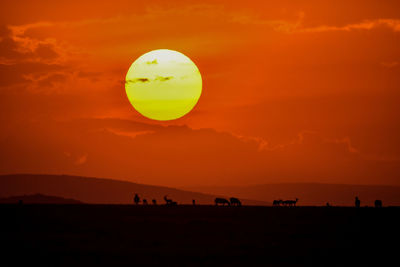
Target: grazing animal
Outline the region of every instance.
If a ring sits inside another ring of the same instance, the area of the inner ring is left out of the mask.
[[[142,200],[143,204],[144,205],[148,205],[148,203],[146,199],[144,199]]]
[[[298,198],[294,199],[296,200],[288,200],[282,201],[282,204],[286,206],[296,206],[297,201],[298,203]]]
[[[361,202],[357,196],[355,198],[355,207],[358,208],[360,207]]]
[[[237,198],[231,197],[230,200],[230,204],[233,206],[240,206],[242,205],[240,200]]]
[[[173,199],[168,199],[167,196],[168,195],[164,196],[164,200],[165,200],[167,206],[176,206],[177,204],[178,203],[172,200]]]
[[[226,203],[229,207],[230,205],[230,203],[227,199],[223,198],[215,198],[215,204],[217,207],[220,203],[222,206],[225,206]]]
[[[375,202],[374,203],[376,208],[381,208],[382,206],[382,201],[380,200],[375,200]]]
[[[153,205],[157,205],[157,203],[156,199],[152,199],[152,203]]]
[[[283,201],[281,200],[274,200],[273,202],[273,206],[280,206],[281,205]]]
[[[140,198],[138,194],[135,194],[134,198],[134,202],[137,206],[139,204],[140,200]]]

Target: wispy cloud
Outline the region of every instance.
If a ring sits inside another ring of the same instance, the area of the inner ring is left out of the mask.
[[[162,81],[160,82],[167,81],[173,79],[173,76],[169,76],[165,77],[161,76],[158,76],[153,80],[158,81]]]
[[[151,65],[157,65],[158,64],[157,59],[152,60],[154,61],[147,61],[146,64]]]
[[[126,81],[127,84],[132,83],[136,83],[138,82],[145,83],[150,81],[150,79],[146,78],[137,78],[133,79],[129,79],[127,80]]]
[[[85,155],[83,155],[77,158],[75,162],[75,165],[81,165],[87,162],[88,156],[86,153]]]
[[[172,77],[174,76],[167,76],[165,77],[161,76],[157,76],[157,77],[153,79],[145,78],[138,78],[125,80],[127,84],[132,83],[136,83],[140,82],[141,83],[145,83],[153,81],[157,81],[162,82],[168,81],[174,78]]]
[[[303,32],[316,32],[339,31],[343,31],[366,30],[370,30],[382,27],[390,29],[395,32],[400,32],[400,20],[396,19],[377,19],[375,20],[365,20],[361,22],[357,23],[350,24],[343,26],[335,26],[323,25],[315,27],[307,28],[302,28],[298,29],[298,31]]]
[[[395,61],[390,61],[392,62],[382,62],[380,63],[382,67],[389,68],[394,68],[398,66],[399,66],[399,62]]]
[[[299,12],[297,16],[297,20],[288,20],[284,19],[278,20],[261,19],[254,16],[246,15],[234,16],[231,20],[236,23],[242,24],[257,25],[264,25],[273,29],[274,31],[287,33],[312,32],[346,31],[363,30],[370,30],[375,29],[380,27],[387,28],[395,32],[400,32],[400,19],[385,19],[363,20],[359,22],[355,23],[348,24],[343,26],[327,25],[322,25],[310,27],[306,26],[306,14],[303,12]]]

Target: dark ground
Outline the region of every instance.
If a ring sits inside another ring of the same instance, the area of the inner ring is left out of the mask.
[[[0,218],[1,266],[112,266],[155,265],[174,266],[178,265],[191,266],[211,265],[238,266],[250,266],[255,265],[270,266],[394,266],[398,264],[397,257],[399,250],[400,208],[391,207],[378,209],[374,208],[308,207],[242,207],[182,206],[171,207],[161,206],[97,205],[22,205],[2,204],[0,208]]]

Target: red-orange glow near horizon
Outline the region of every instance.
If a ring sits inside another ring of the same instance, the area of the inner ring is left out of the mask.
[[[139,1],[117,0],[110,2],[92,1],[23,1],[3,1],[0,5],[0,145],[0,174],[23,173],[72,174],[120,179],[152,184],[175,186],[212,185],[243,185],[285,182],[305,182],[363,184],[400,184],[400,20],[399,1],[365,1],[361,0],[339,1],[210,1]],[[127,71],[135,60],[147,52],[163,48],[181,52],[192,60],[201,72],[201,87],[195,88],[190,108],[167,121],[149,120],[133,110],[125,89]]]

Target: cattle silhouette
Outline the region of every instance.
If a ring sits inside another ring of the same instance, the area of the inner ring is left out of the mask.
[[[134,198],[134,202],[137,206],[140,202],[140,198],[138,194],[135,194]]]
[[[381,208],[382,206],[382,201],[380,200],[375,200],[375,202],[374,203],[376,208]]]
[[[178,203],[172,200],[173,199],[168,199],[167,196],[168,195],[164,196],[164,200],[165,200],[167,206],[176,206],[177,204]]]
[[[274,200],[273,202],[273,206],[280,206],[282,204],[283,200]]]
[[[282,201],[282,204],[286,206],[296,206],[297,201],[298,203],[298,198],[294,199],[296,200],[286,200]]]
[[[358,208],[360,207],[361,203],[361,202],[358,197],[357,195],[355,198],[355,207]]]
[[[223,198],[215,198],[215,199],[214,201],[216,206],[218,206],[220,204],[223,206],[225,206],[226,203],[229,207],[230,205],[230,203],[227,199]]]
[[[238,198],[232,197],[230,199],[230,204],[233,206],[240,206],[242,205],[240,200]]]

